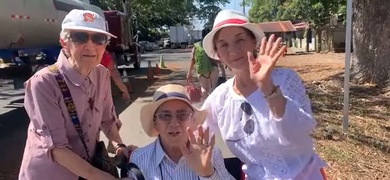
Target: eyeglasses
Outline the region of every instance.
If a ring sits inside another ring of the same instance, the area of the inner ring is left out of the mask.
[[[108,43],[108,36],[104,34],[100,33],[88,34],[90,33],[84,32],[74,32],[70,33],[70,40],[73,42],[80,44],[84,44],[87,43],[90,38],[92,42],[97,45],[104,45]]]
[[[191,112],[181,112],[179,113],[156,113],[155,116],[157,118],[160,120],[165,121],[167,122],[172,120],[174,116],[175,117],[177,118],[175,119],[181,122],[182,122],[186,121],[190,119],[191,116],[192,118],[193,113]]]

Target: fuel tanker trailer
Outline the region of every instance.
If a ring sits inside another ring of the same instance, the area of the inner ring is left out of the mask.
[[[27,78],[33,74],[41,65],[54,63],[56,60],[61,48],[59,42],[59,34],[61,30],[61,23],[67,13],[73,9],[81,9],[94,11],[104,17],[104,13],[99,7],[91,5],[88,0],[0,0],[0,78],[5,79],[13,79],[22,77]]]

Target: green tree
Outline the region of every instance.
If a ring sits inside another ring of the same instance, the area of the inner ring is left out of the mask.
[[[341,19],[341,20],[345,19],[346,4],[346,0],[286,0],[282,1],[258,0],[252,0],[252,5],[250,11],[250,19],[255,22],[275,21],[282,20],[288,20],[294,22],[308,22],[310,26],[314,31],[318,39],[322,39],[321,33],[329,24],[331,16],[338,15]],[[317,50],[320,51],[321,49],[320,42]]]
[[[214,20],[217,15],[221,10],[220,6],[224,6],[225,4],[229,3],[229,0],[198,0],[195,2],[199,5],[198,6],[197,16],[199,20],[205,21],[204,29],[205,28],[212,28]]]
[[[159,36],[158,29],[165,27],[173,26],[179,24],[184,24],[182,25],[190,24],[191,18],[197,14],[197,9],[194,4],[194,0],[124,0],[128,2],[127,5],[128,12],[131,16],[131,21],[133,25],[134,32],[139,31],[142,33],[140,35],[141,39],[150,39],[150,37],[154,37]],[[123,7],[122,0],[91,0],[91,4],[97,5],[104,10],[116,10],[123,11]]]

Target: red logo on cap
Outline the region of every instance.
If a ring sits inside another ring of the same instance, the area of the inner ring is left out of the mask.
[[[85,23],[86,22],[94,22],[95,19],[93,14],[89,13],[84,13],[83,15]]]

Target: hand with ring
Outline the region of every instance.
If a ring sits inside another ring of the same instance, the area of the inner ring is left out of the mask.
[[[214,172],[214,168],[212,164],[212,155],[215,142],[215,137],[213,134],[210,141],[210,136],[209,127],[205,130],[200,126],[197,127],[198,132],[196,136],[194,135],[194,131],[187,127],[188,138],[189,136],[189,142],[185,145],[181,147],[181,150],[188,166],[199,176],[203,177],[207,177],[211,176]]]

